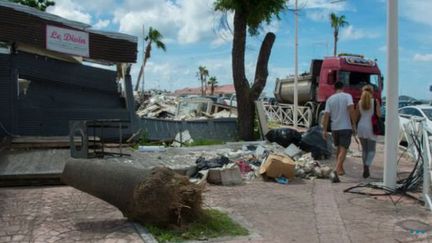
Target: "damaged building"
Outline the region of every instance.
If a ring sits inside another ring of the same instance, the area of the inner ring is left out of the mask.
[[[113,119],[132,121],[136,120],[130,80],[125,79],[122,86],[117,80],[117,74],[115,70],[115,64],[136,62],[137,52],[137,38],[125,34],[106,32],[95,30],[89,25],[69,20],[22,5],[1,1],[0,6],[0,111],[0,137],[7,136],[65,136],[69,134],[69,121],[80,120]],[[109,70],[94,67],[93,63],[104,64],[114,70]]]

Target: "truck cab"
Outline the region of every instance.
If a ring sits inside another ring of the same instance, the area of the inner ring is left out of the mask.
[[[323,103],[335,92],[334,87],[334,83],[338,81],[344,83],[344,92],[351,94],[355,103],[357,103],[361,96],[362,88],[364,85],[371,84],[374,88],[374,92],[373,96],[381,102],[381,93],[383,86],[381,73],[376,62],[372,60],[364,59],[363,56],[355,55],[344,55],[336,57],[328,57],[323,60],[319,77],[317,81],[319,82],[316,94],[316,102]]]

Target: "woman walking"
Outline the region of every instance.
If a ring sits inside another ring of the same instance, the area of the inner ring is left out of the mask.
[[[367,179],[370,175],[369,169],[373,161],[375,155],[376,145],[376,136],[373,132],[372,122],[371,119],[375,111],[378,117],[382,116],[381,115],[380,108],[380,104],[373,97],[373,88],[371,85],[367,85],[362,88],[362,93],[361,98],[357,105],[358,122],[357,133],[361,143],[362,151],[362,159],[364,168],[363,173],[363,177]]]

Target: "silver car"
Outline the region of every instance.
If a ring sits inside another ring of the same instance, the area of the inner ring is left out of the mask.
[[[408,123],[412,117],[425,118],[426,120],[426,125],[431,131],[432,129],[432,106],[426,105],[420,105],[416,106],[406,106],[399,109],[400,132],[400,137],[401,141],[407,141],[404,133],[403,132],[403,128],[404,124]]]

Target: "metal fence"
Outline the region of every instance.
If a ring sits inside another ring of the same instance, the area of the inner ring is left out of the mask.
[[[172,120],[152,118],[141,118],[139,121],[139,127],[146,133],[147,139],[155,141],[155,140],[162,141],[172,141],[178,133],[188,130],[193,140],[206,139],[225,141],[235,141],[238,139],[237,126],[237,118],[222,118],[214,119],[192,120]]]

